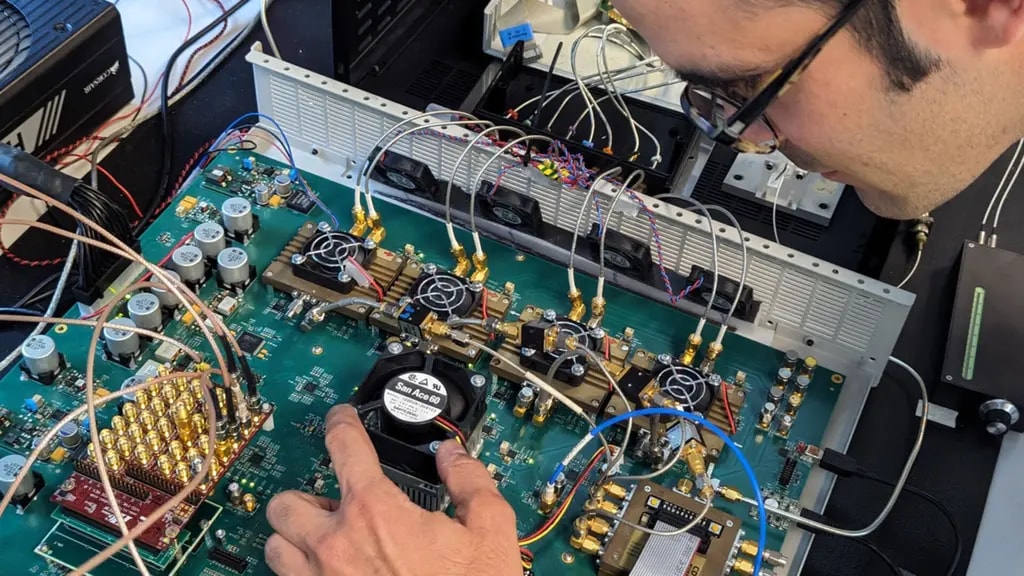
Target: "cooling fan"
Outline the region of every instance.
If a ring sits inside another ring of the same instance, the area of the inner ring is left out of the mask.
[[[546,374],[554,363],[570,349],[584,349],[596,352],[600,349],[602,342],[600,335],[588,329],[585,325],[565,317],[558,317],[551,310],[544,312],[544,318],[523,324],[521,332],[520,364],[536,372]],[[574,386],[582,385],[588,370],[588,359],[584,353],[567,357],[556,369],[554,377],[558,380]]]
[[[83,2],[79,0],[0,0],[0,141],[38,156],[93,132],[100,124],[132,100],[133,92],[121,20],[116,8],[107,2]]]
[[[728,313],[739,289],[739,283],[732,279],[721,274],[718,275],[718,282],[717,291],[714,291],[714,273],[699,266],[693,265],[685,283],[690,287],[701,281],[700,288],[691,292],[686,298],[704,305],[713,300],[712,309],[724,314]],[[734,317],[744,320],[751,320],[756,316],[759,305],[755,302],[752,288],[748,285],[744,286],[734,313]]]
[[[373,179],[401,190],[428,199],[437,200],[439,191],[438,183],[428,166],[424,163],[400,154],[388,151],[376,166],[371,176]],[[368,157],[375,158],[380,149],[376,148]]]
[[[705,415],[712,406],[715,399],[715,390],[707,384],[707,379],[699,372],[675,359],[659,357],[655,364],[652,374],[658,389],[662,394],[671,398],[684,410]]]
[[[363,274],[371,264],[374,251],[367,247],[366,241],[348,233],[336,231],[319,231],[311,237],[292,261],[292,270],[296,276],[342,294],[347,294],[353,290],[359,282],[356,276]]]
[[[479,430],[486,412],[487,381],[485,377],[447,360],[416,349],[408,349],[395,354],[386,354],[380,358],[357,389],[350,402],[356,409],[376,449],[384,472],[420,506],[429,510],[442,510],[447,504],[447,495],[436,469],[434,454],[439,443],[460,436],[470,454],[479,449]]]
[[[483,292],[483,284],[474,283],[453,274],[439,270],[432,264],[425,264],[421,274],[412,284],[405,299],[406,305],[397,319],[402,333],[422,337],[421,328],[427,320],[435,317],[443,322],[451,319],[469,317],[480,305]]]
[[[544,238],[544,223],[540,203],[533,198],[486,181],[481,181],[480,185],[476,192],[478,205],[479,215],[487,219],[540,238]]]
[[[605,233],[605,249],[604,260],[607,267],[623,273],[635,279],[646,282],[650,279],[652,264],[651,251],[649,246],[615,230],[607,229]],[[600,226],[594,222],[587,236],[591,251],[591,260],[599,263],[600,255]]]

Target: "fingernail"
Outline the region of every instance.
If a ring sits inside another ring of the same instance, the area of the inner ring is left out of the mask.
[[[437,452],[437,457],[446,460],[459,455],[468,454],[461,444],[454,440],[449,440],[442,443]]]

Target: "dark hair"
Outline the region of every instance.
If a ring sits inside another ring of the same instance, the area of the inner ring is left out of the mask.
[[[916,45],[905,33],[899,21],[897,6],[899,0],[864,0],[868,3],[864,5],[849,26],[859,44],[882,64],[892,89],[897,91],[908,92],[917,84],[941,68],[942,63],[939,58]],[[854,0],[797,0],[803,3],[808,3],[833,15],[841,8]],[[783,0],[792,5],[794,0]],[[779,0],[774,0],[774,4],[779,4]]]

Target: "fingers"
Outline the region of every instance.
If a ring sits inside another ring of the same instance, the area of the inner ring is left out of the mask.
[[[330,519],[330,511],[324,507],[326,504],[307,494],[296,491],[286,491],[274,496],[268,504],[267,509],[267,518],[274,531],[298,548],[308,552],[315,543],[317,534],[322,533]]]
[[[326,446],[337,475],[343,498],[347,498],[362,488],[387,482],[381,470],[376,451],[365,429],[354,408],[348,405],[338,405],[331,409],[326,418],[326,429],[325,434]]]
[[[267,564],[272,571],[280,576],[315,576],[306,553],[279,534],[273,534],[266,542],[264,551]]]
[[[461,445],[454,441],[446,441],[439,449],[436,457],[438,472],[450,495],[460,522],[468,528],[497,531],[515,530],[515,516],[511,508],[498,490],[483,464],[468,454]]]

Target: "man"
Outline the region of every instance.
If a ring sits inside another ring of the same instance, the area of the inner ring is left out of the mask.
[[[777,145],[799,166],[854,185],[869,208],[889,218],[912,218],[930,210],[960,192],[1014,141],[1024,136],[1024,0],[789,0],[615,0],[615,6],[645,38],[657,54],[693,84],[681,105],[700,127],[717,140],[743,149],[767,151]],[[267,515],[276,533],[266,543],[266,558],[271,568],[285,576],[327,575],[521,576],[514,513],[496,489],[484,468],[453,442],[445,443],[437,456],[437,465],[457,510],[456,520],[417,508],[382,474],[374,449],[352,408],[339,406],[329,413],[326,440],[344,497],[343,503],[295,492],[282,493],[269,503]],[[700,94],[715,94],[716,112]]]

